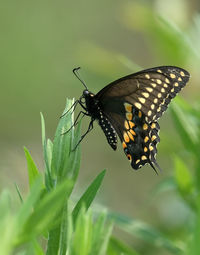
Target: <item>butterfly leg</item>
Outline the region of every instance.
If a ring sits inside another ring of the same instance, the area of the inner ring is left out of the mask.
[[[93,124],[94,120],[92,118],[91,120],[88,127],[87,131],[82,135],[80,139],[76,145],[72,150],[73,151],[75,151],[78,146],[84,138],[93,128]]]
[[[77,105],[78,105],[79,101],[80,100],[76,100],[68,110],[59,117],[61,118],[68,114],[73,107],[73,111],[71,112],[74,112]]]
[[[86,112],[80,111],[76,118],[74,122],[68,130],[61,134],[64,135],[67,133],[74,127],[78,124],[79,120],[80,116],[81,116],[81,118],[80,120],[82,120],[82,119],[85,115],[89,116],[88,115]],[[82,113],[83,114],[82,117],[81,115]]]

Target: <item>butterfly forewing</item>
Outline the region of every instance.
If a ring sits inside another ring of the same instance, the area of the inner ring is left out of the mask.
[[[99,101],[100,107],[104,115],[119,136],[123,146],[124,151],[131,164],[135,170],[148,163],[155,169],[154,165],[158,166],[156,159],[157,148],[156,147],[160,140],[158,133],[160,128],[157,122],[158,119],[166,109],[172,98],[185,86],[189,79],[189,73],[183,69],[177,67],[165,66],[145,70],[122,78],[113,82],[101,90],[96,96]]]
[[[149,122],[157,120],[167,108],[168,105],[172,98],[185,86],[189,79],[189,73],[183,69],[176,67],[170,67],[158,67],[142,71],[122,78],[110,84],[101,90],[97,95],[97,96],[103,104],[105,102],[109,99],[112,98],[111,100],[115,98],[122,98],[126,101],[132,104],[144,113],[147,121]]]

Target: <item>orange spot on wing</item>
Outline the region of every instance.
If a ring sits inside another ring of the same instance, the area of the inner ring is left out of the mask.
[[[132,134],[130,134],[132,133],[128,131],[128,133],[127,131],[129,137],[133,142],[134,140],[134,138]]]
[[[135,125],[132,121],[128,121],[130,128],[132,129]]]
[[[124,150],[127,146],[125,142],[124,142],[122,144]]]
[[[130,140],[129,137],[127,133],[124,133],[123,137],[124,135],[124,140],[127,144]]]
[[[134,130],[132,129],[128,130],[135,136],[136,134]]]

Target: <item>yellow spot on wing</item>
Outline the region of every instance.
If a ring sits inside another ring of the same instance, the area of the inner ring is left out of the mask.
[[[145,92],[143,92],[142,95],[146,98],[150,97],[149,96],[149,93]]]
[[[165,82],[169,84],[170,82],[168,78],[165,78]]]
[[[156,83],[151,83],[151,84],[154,88],[158,85]]]
[[[134,105],[139,109],[141,109],[141,104],[136,102]]]
[[[133,142],[134,140],[134,138],[132,134],[130,133],[132,132],[127,131],[129,137]]]
[[[180,77],[179,76],[178,81],[182,81],[182,78]]]
[[[129,130],[129,126],[127,120],[125,120],[124,125],[127,130]]]
[[[129,137],[125,131],[123,137],[124,135],[124,140],[127,144],[130,140]]]
[[[132,129],[128,130],[134,135],[136,135],[135,131]]]
[[[154,134],[151,139],[153,141],[157,138]]]
[[[147,152],[148,150],[148,148],[146,147],[144,147],[144,152]]]
[[[163,72],[159,69],[158,68],[157,72],[161,73]]]
[[[135,125],[132,121],[128,121],[130,128],[132,129]]]
[[[156,128],[156,124],[154,123],[152,123],[151,126],[152,129]]]
[[[159,79],[157,79],[157,82],[158,84],[162,84],[162,81]]]
[[[142,160],[146,160],[147,158],[144,154],[141,158]]]
[[[172,79],[176,78],[176,75],[172,73],[171,72],[170,76]]]
[[[158,101],[158,99],[156,97],[154,100],[155,105]]]
[[[146,90],[151,93],[153,90],[153,88],[149,87],[147,87]]]
[[[145,123],[144,122],[143,129],[143,130],[147,130],[148,129],[148,125]]]
[[[154,147],[150,145],[149,147],[150,151],[154,150]]]
[[[146,100],[147,99],[145,99],[141,97],[139,98],[138,98],[140,102],[144,104]]]
[[[132,120],[133,115],[131,114],[133,113],[126,113],[126,119],[128,120]]]
[[[159,92],[157,96],[159,97],[157,98],[160,98],[162,97],[162,94],[160,93]]]
[[[178,82],[175,82],[174,85],[176,87],[180,86],[179,85]]]
[[[141,118],[142,116],[142,112],[140,110],[138,113],[138,117]]]
[[[127,112],[132,112],[132,105],[128,103],[124,103],[125,108]]]
[[[183,78],[185,75],[183,71],[181,71],[180,74]]]
[[[150,79],[150,75],[149,74],[145,74],[145,77],[148,79]]]
[[[147,135],[144,139],[144,142],[147,143],[149,139],[149,137]]]
[[[163,88],[161,88],[161,92],[164,93],[165,91],[165,89]]]
[[[140,161],[140,159],[139,159],[134,163],[138,164]]]

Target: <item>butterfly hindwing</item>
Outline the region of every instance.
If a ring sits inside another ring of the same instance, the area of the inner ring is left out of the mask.
[[[158,133],[160,128],[157,122],[149,123],[145,121],[145,115],[133,105],[132,105],[124,101],[123,105],[123,109],[117,113],[108,114],[108,119],[116,131],[122,143],[123,148],[126,155],[130,162],[132,167],[136,170],[147,163],[151,164],[154,169],[154,164],[157,165],[156,161],[157,145],[160,140]]]

